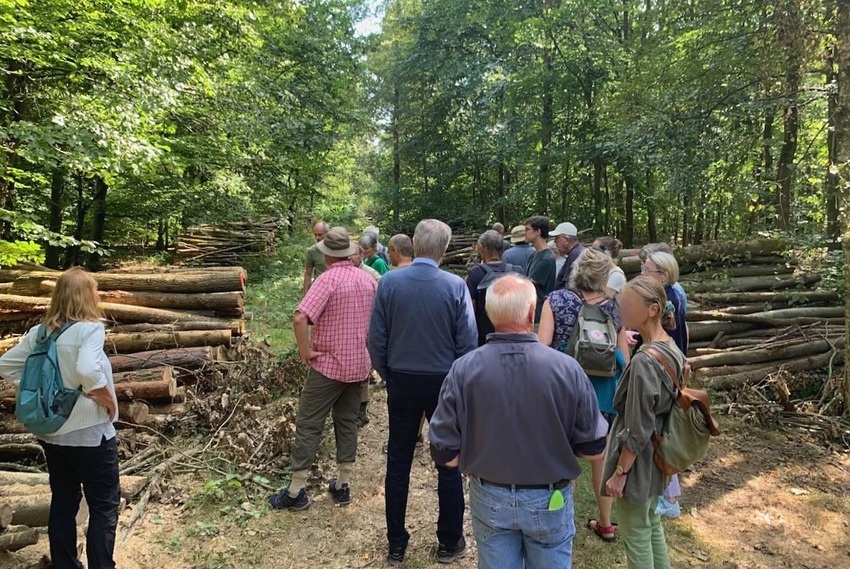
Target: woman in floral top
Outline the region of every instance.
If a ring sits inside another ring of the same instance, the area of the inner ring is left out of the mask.
[[[613,405],[613,399],[620,373],[627,362],[629,352],[627,335],[620,322],[619,309],[616,300],[610,299],[605,293],[609,275],[614,263],[606,253],[587,248],[576,261],[569,279],[569,287],[552,292],[543,305],[538,335],[540,342],[565,352],[583,303],[597,304],[612,317],[618,333],[618,370],[614,377],[608,378],[589,376],[595,391],[600,409],[610,424],[616,412]],[[599,508],[599,518],[588,520],[587,527],[605,541],[613,541],[615,537],[615,527],[611,522],[612,498],[601,496],[602,476],[602,461],[591,461],[592,480]]]

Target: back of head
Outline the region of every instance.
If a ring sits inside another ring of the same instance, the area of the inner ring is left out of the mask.
[[[377,246],[377,238],[374,234],[364,232],[364,234],[360,237],[359,241],[359,245],[365,249],[375,249]]]
[[[363,235],[370,235],[374,236],[376,242],[379,241],[380,233],[379,229],[373,225],[369,225],[362,231]]]
[[[388,243],[388,248],[395,251],[404,258],[412,258],[414,254],[412,241],[409,236],[402,234],[396,234],[391,237]]]
[[[614,266],[611,257],[605,253],[592,249],[585,249],[574,263],[569,281],[570,287],[576,290],[591,292],[605,292],[609,275]]]
[[[541,216],[532,216],[526,219],[524,223],[527,226],[529,226],[533,229],[540,231],[540,236],[546,240],[549,236],[549,218],[545,216]]]
[[[505,228],[503,224],[499,222],[497,222],[492,225],[491,229],[502,235],[504,234]]]
[[[425,219],[418,223],[414,232],[413,243],[414,250],[416,257],[428,258],[439,262],[445,254],[452,236],[452,232],[450,227],[442,221],[435,219]]]
[[[643,298],[644,302],[648,305],[654,304],[658,306],[657,318],[665,330],[672,330],[676,329],[675,315],[672,309],[668,305],[666,294],[663,286],[654,279],[645,275],[641,275],[627,282],[623,290],[628,289],[636,293]]]
[[[497,331],[501,328],[533,327],[534,312],[537,300],[537,295],[535,287],[531,281],[524,277],[509,274],[498,279],[487,289],[485,310],[487,315]]]
[[[97,322],[101,317],[101,312],[98,307],[97,284],[96,280],[88,273],[79,268],[73,268],[66,271],[58,278],[42,323],[50,330],[58,329],[63,323],[72,322]]]
[[[651,243],[646,245],[640,249],[639,253],[639,257],[641,262],[645,262],[649,257],[653,253],[658,252],[662,252],[666,253],[673,254],[673,250],[671,246],[663,241],[658,243]]]
[[[478,243],[479,247],[500,258],[504,250],[505,244],[503,237],[496,230],[488,230],[481,234],[478,239]]]
[[[647,260],[651,260],[658,268],[660,270],[667,272],[667,284],[670,285],[675,284],[679,278],[679,268],[678,263],[675,257],[672,253],[658,251],[650,254]]]
[[[611,236],[604,236],[596,239],[596,240],[604,250],[603,252],[608,253],[612,258],[617,259],[619,256],[623,245],[621,241]]]

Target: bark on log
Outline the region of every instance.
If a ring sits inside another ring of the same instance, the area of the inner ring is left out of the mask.
[[[241,268],[235,267],[231,270],[211,271],[207,272],[195,271],[164,273],[91,273],[98,283],[99,290],[146,291],[183,293],[244,292],[245,274]],[[12,282],[20,278],[50,280],[57,278],[57,272],[25,271],[7,269],[0,271],[0,282]]]
[[[0,534],[0,551],[8,551],[10,552],[17,551],[27,546],[37,544],[39,539],[39,530],[25,526],[10,526],[4,533]]]
[[[16,295],[33,296],[50,296],[55,285],[54,281],[45,280],[41,278],[29,278],[23,277],[10,282],[0,282],[0,293]]]
[[[129,402],[123,401],[119,401],[118,408],[120,421],[136,424],[143,424],[150,413],[151,407],[146,403],[142,401],[135,401]]]
[[[6,352],[17,344],[21,340],[22,336],[17,336],[15,337],[0,339],[0,356]]]
[[[208,365],[215,361],[217,351],[212,347],[196,347],[192,348],[183,348],[171,350],[160,350],[140,352],[133,354],[111,356],[110,361],[114,372],[120,372],[154,368],[164,366],[169,366],[180,369],[193,370],[199,369]]]
[[[34,496],[44,495],[45,499],[49,501],[50,497],[49,482],[49,475],[45,473],[28,473],[22,472],[0,471],[0,502],[6,501],[7,497]],[[129,501],[141,492],[148,477],[123,475],[119,478],[122,497]]]
[[[173,368],[166,366],[158,367],[140,370],[126,372],[114,373],[113,380],[115,384],[130,382],[141,382],[169,380],[174,377]]]
[[[689,296],[690,301],[723,304],[793,302],[797,303],[814,302],[827,302],[840,300],[838,293],[834,291],[787,291],[783,292],[717,293],[696,293]]]
[[[818,340],[801,344],[797,343],[768,348],[736,351],[730,351],[693,357],[688,360],[691,366],[695,370],[706,367],[745,365],[781,360],[791,359],[810,355],[823,353],[832,349],[845,347],[843,338],[831,343],[825,340]]]
[[[776,362],[775,365],[769,364],[756,370],[736,374],[705,378],[699,381],[705,387],[721,390],[725,390],[762,381],[770,375],[779,371],[784,370],[791,373],[822,368],[830,364],[837,365],[844,361],[844,350],[838,350],[782,362]]]
[[[758,239],[746,242],[710,242],[689,247],[681,248],[674,250],[674,254],[680,265],[691,263],[726,261],[733,259],[744,261],[749,257],[782,254],[789,248],[789,242],[778,239]]]
[[[242,320],[219,320],[214,322],[206,321],[196,321],[177,322],[168,324],[145,323],[129,324],[117,324],[111,327],[110,331],[117,333],[132,333],[189,331],[230,329],[233,335],[240,336],[244,334],[246,330],[245,322]]]
[[[28,430],[16,418],[13,412],[0,412],[0,433],[7,434],[21,434],[28,433]],[[14,406],[14,399],[13,404],[12,409]]]
[[[151,415],[172,415],[177,416],[184,415],[187,411],[186,403],[173,403],[167,404],[152,405],[151,410]]]
[[[191,322],[206,322],[211,325],[215,324],[214,329],[234,328],[233,324],[226,320],[211,318],[205,318],[186,312],[108,303],[102,303],[98,305],[103,311],[106,317],[122,323],[144,323],[167,324]],[[43,313],[47,307],[49,299],[41,297],[32,297],[0,294],[0,306],[7,310],[14,310],[29,314],[35,312]],[[236,329],[242,329],[237,324]]]
[[[701,281],[706,279],[721,280],[743,277],[753,277],[783,275],[789,275],[794,273],[796,267],[791,267],[783,265],[755,265],[751,266],[737,266],[722,268],[713,268],[709,267],[701,271],[696,271],[683,275],[680,280],[683,282],[688,282]]]
[[[0,530],[4,530],[12,524],[12,520],[14,511],[11,505],[6,502],[0,501]]]
[[[114,385],[119,401],[129,401],[141,399],[159,399],[170,398],[174,396],[177,388],[175,379],[172,376],[170,379],[158,381],[136,382],[125,382]]]
[[[771,326],[788,326],[798,324],[809,324],[821,322],[828,324],[843,324],[844,311],[842,307],[803,307],[799,308],[780,309],[751,314],[732,314],[721,311],[689,311],[686,319],[690,322],[717,321],[747,323],[756,323]]]
[[[809,287],[821,280],[820,275],[808,274],[799,276],[787,275],[752,277],[737,277],[721,280],[703,280],[694,282],[684,281],[681,284],[688,294],[693,294],[715,292],[747,292],[781,290],[799,287],[804,288]]]
[[[229,328],[220,330],[198,331],[159,332],[119,333],[110,333],[106,335],[105,344],[105,349],[108,354],[123,354],[146,351],[187,347],[230,345],[232,338],[232,332]]]
[[[241,314],[244,304],[242,292],[222,292],[199,294],[151,292],[104,291],[99,293],[102,301],[115,304],[124,304],[156,308],[186,310],[206,310],[224,312],[237,312]]]
[[[706,322],[692,322],[688,323],[689,336],[692,341],[707,340],[712,340],[720,333],[731,334],[744,332],[758,328],[759,324],[736,322],[726,322],[714,321]]]

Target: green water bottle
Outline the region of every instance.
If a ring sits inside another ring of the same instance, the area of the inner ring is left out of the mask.
[[[564,507],[565,503],[564,496],[560,489],[555,489],[552,494],[548,506],[548,510],[552,511],[560,509]]]

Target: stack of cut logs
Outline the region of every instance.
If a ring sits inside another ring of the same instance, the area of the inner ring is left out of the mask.
[[[95,273],[108,330],[104,346],[112,364],[123,425],[144,425],[155,428],[175,420],[185,413],[185,388],[220,362],[236,359],[235,341],[243,335],[246,326],[243,299],[246,274],[241,267],[229,268],[183,269],[137,272]],[[42,270],[5,269],[0,274],[0,355],[18,342],[22,333],[38,322],[45,309],[59,272]],[[13,417],[15,385],[6,385],[0,393],[0,413],[0,433],[24,435],[25,430]],[[37,446],[27,446],[22,439],[17,447],[4,446],[0,441],[0,454],[23,456],[40,452]]]
[[[16,551],[39,541],[39,528],[48,525],[51,493],[47,473],[24,473],[0,471],[0,551]],[[121,498],[128,502],[141,492],[147,482],[147,478],[140,476],[120,476]],[[86,505],[83,499],[82,509],[85,514]]]
[[[843,300],[834,291],[814,289],[822,277],[802,271],[797,260],[786,255],[787,244],[779,240],[762,239],[743,243],[714,243],[675,251],[681,270],[680,282],[688,294],[689,305],[687,317],[690,336],[689,362],[696,378],[702,385],[718,389],[727,389],[760,382],[781,369],[792,373],[828,367],[843,362],[845,337]],[[631,251],[627,251],[620,264],[629,277],[638,274],[641,264]]]
[[[477,245],[478,234],[471,234],[467,235],[457,234],[452,236],[447,252],[443,259],[443,267],[451,271],[460,272],[465,272],[473,256],[476,243]]]
[[[202,225],[190,228],[178,238],[174,256],[174,264],[181,265],[212,266],[238,266],[250,257],[271,255],[275,249],[280,223],[279,218],[266,218],[255,222],[233,222],[218,226]]]

